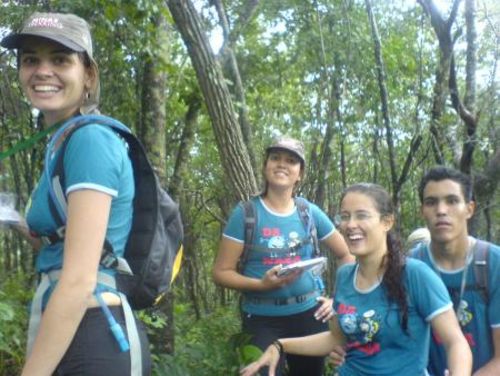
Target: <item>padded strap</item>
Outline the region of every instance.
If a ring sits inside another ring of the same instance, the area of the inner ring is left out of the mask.
[[[252,244],[254,239],[254,232],[257,224],[257,220],[256,211],[252,199],[242,202],[244,213],[244,245],[242,253],[239,260],[238,269],[241,273],[248,259],[249,248],[253,248]]]
[[[58,279],[60,275],[60,271],[51,271],[53,272],[41,274],[41,278],[32,301],[31,305],[31,309],[29,321],[28,331],[27,348],[27,357],[31,354],[32,349],[39,327],[41,319],[42,312],[43,298],[45,294],[50,287],[52,282],[54,282]]]
[[[60,278],[61,270],[46,273],[42,273],[40,282],[37,288],[32,302],[29,323],[27,346],[27,356],[31,353],[34,341],[38,332],[42,314],[42,310],[43,298],[51,283],[55,282]],[[142,348],[134,315],[126,297],[123,293],[117,292],[120,298],[126,324],[127,335],[130,347],[131,376],[142,376]],[[97,280],[100,285],[105,286],[116,291],[116,280],[114,276],[99,271]]]
[[[117,291],[118,294],[121,300],[122,307],[124,314],[126,325],[127,335],[130,348],[131,376],[142,376],[142,349],[137,327],[134,315],[126,297],[123,293]],[[100,272],[98,274],[98,283],[109,288],[116,290],[116,279],[111,275]]]
[[[294,201],[298,211],[299,216],[306,230],[306,234],[308,234],[312,240],[313,246],[313,257],[317,257],[321,256],[321,250],[319,244],[317,233],[317,229],[313,218],[310,206],[304,198],[300,197],[295,197]]]
[[[411,254],[411,257],[422,261],[424,260],[425,252],[424,253],[425,248],[423,244],[419,244],[416,248],[414,248]]]
[[[475,250],[473,254],[473,265],[475,277],[476,284],[486,304],[488,304],[489,300],[489,292],[488,269],[488,263],[489,243],[478,239],[476,241]]]

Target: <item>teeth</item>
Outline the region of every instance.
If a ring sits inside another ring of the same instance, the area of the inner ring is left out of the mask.
[[[358,234],[354,234],[356,235],[349,235],[349,239],[352,240],[358,240],[362,239],[362,236]]]
[[[38,86],[34,86],[34,90],[38,92],[55,92],[59,91],[59,88],[54,86],[48,85],[36,85]]]

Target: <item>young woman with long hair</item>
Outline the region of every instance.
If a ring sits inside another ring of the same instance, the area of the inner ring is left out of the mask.
[[[256,214],[254,239],[245,239],[245,211],[242,203],[237,205],[230,217],[223,234],[213,273],[216,284],[242,291],[242,321],[243,331],[251,335],[251,342],[263,350],[277,338],[300,336],[327,330],[327,320],[332,316],[332,300],[323,296],[325,288],[321,276],[309,271],[296,271],[282,277],[279,273],[283,266],[297,261],[311,259],[314,255],[314,242],[300,217],[299,199],[295,197],[296,188],[304,176],[305,165],[304,146],[299,140],[283,137],[273,142],[266,150],[263,171],[265,186],[262,194],[250,200]],[[318,239],[331,250],[341,263],[353,261],[343,239],[325,213],[314,204],[301,199],[307,208],[310,226],[314,222]],[[319,376],[323,375],[324,357],[308,357],[291,355],[286,358],[290,375],[302,375]],[[284,358],[277,371],[280,376],[284,369]]]
[[[336,314],[330,322],[330,330],[319,334],[298,338],[279,339],[273,343],[259,359],[242,370],[241,374],[245,376],[252,375],[265,365],[270,367],[269,375],[274,375],[274,370],[282,353],[316,356],[328,354],[337,346],[344,346],[346,353],[345,362],[338,370],[340,376],[350,375],[405,376],[409,375],[424,376],[426,371],[431,326],[441,339],[447,350],[449,372],[454,376],[471,374],[471,354],[467,343],[459,328],[448,293],[439,278],[422,262],[412,259],[406,260],[399,244],[392,232],[395,220],[395,215],[390,196],[383,188],[375,184],[356,184],[346,189],[342,195],[338,223],[351,252],[356,258],[356,263],[343,266],[337,271],[334,300]]]
[[[105,240],[117,257],[122,257],[132,222],[134,183],[132,167],[125,142],[109,128],[94,124],[76,130],[64,149],[65,196],[67,201],[67,219],[63,235],[49,205],[49,178],[43,173],[32,195],[26,217],[27,224],[15,226],[30,242],[37,251],[36,269],[40,274],[40,281],[34,301],[41,305],[32,304],[27,358],[22,372],[22,376],[67,375],[130,375],[137,376],[150,374],[149,347],[144,327],[132,317],[124,313],[128,304],[125,297],[120,297],[115,290],[101,284],[99,277],[107,278],[114,275],[114,269],[100,264]],[[25,22],[21,30],[5,37],[0,43],[4,47],[17,50],[17,55],[20,84],[31,105],[40,111],[39,123],[56,129],[75,116],[96,112],[99,99],[99,80],[97,63],[94,59],[90,30],[86,21],[72,14],[50,13],[34,13]],[[50,159],[48,168],[53,168],[57,157]],[[126,351],[125,340],[132,350]],[[112,325],[110,317],[117,321]]]

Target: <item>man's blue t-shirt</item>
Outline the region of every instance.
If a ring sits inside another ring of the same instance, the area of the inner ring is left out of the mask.
[[[423,248],[423,261],[430,266],[445,284],[456,307],[458,306],[458,319],[463,332],[471,348],[473,356],[473,368],[474,372],[491,360],[494,354],[494,349],[492,335],[492,329],[500,329],[500,247],[491,243],[489,247],[488,266],[489,305],[487,307],[480,292],[475,288],[477,284],[471,257],[469,257],[466,268],[461,268],[454,270],[445,270],[439,267],[435,261],[428,245],[419,245]],[[433,334],[431,344],[429,362],[429,371],[431,375],[438,376],[442,375],[447,366],[446,353],[438,337]],[[459,298],[463,275],[465,269],[467,269],[465,290],[462,299]],[[410,250],[410,254],[414,257],[418,249]],[[474,238],[470,239],[475,242]]]
[[[87,189],[95,190],[108,194],[112,197],[111,209],[106,234],[106,238],[111,244],[115,253],[119,256],[123,256],[124,249],[130,230],[132,221],[134,189],[134,180],[132,167],[125,142],[112,130],[104,126],[91,124],[76,130],[71,137],[66,148],[64,157],[65,189],[67,194],[76,190]],[[57,227],[49,208],[49,199],[48,184],[45,174],[42,174],[37,186],[32,193],[26,217],[30,230],[40,235],[54,234]],[[36,267],[39,272],[46,272],[62,268],[63,246],[62,242],[51,245],[45,246],[37,254]],[[51,170],[57,158],[57,154],[51,161]]]
[[[430,337],[430,321],[438,315],[452,308],[452,304],[443,283],[428,266],[418,260],[408,259],[403,276],[403,282],[406,286],[408,305],[408,334],[404,331],[401,325],[399,306],[394,302],[389,303],[386,291],[381,283],[374,285],[368,290],[362,291],[356,287],[357,264],[342,265],[337,272],[334,304],[339,324],[347,340],[347,354],[345,364],[339,368],[339,376],[405,376],[409,375],[420,376],[425,375],[427,362]]]
[[[247,250],[248,257],[242,273],[249,277],[261,279],[267,270],[279,264],[286,265],[313,257],[313,246],[311,242],[305,244],[292,251],[289,249],[309,236],[295,207],[290,213],[282,214],[274,212],[264,204],[262,198],[253,198],[257,221],[254,233],[253,244],[255,248]],[[308,271],[302,274],[296,281],[282,288],[264,292],[244,292],[243,311],[248,313],[261,315],[274,316],[288,315],[305,311],[316,305],[316,298],[324,288],[322,278]],[[243,244],[244,240],[244,210],[242,205],[237,205],[234,209],[223,232],[223,236]],[[319,240],[323,240],[334,233],[335,227],[324,212],[314,204],[308,203],[312,217],[316,226]],[[273,303],[270,298],[282,298],[301,297],[307,295],[304,301],[281,305]]]

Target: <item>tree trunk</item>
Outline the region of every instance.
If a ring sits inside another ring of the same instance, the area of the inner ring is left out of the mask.
[[[394,149],[391,121],[389,110],[388,93],[386,83],[387,79],[386,78],[385,67],[382,55],[380,37],[376,21],[374,17],[370,0],[365,0],[366,7],[370,23],[372,38],[374,46],[374,52],[377,74],[380,98],[382,117],[385,130],[386,141],[387,145],[390,170],[392,194],[393,194],[393,201],[396,208],[399,208],[399,197],[400,193],[397,183],[396,159]]]
[[[460,162],[460,169],[470,175],[473,162],[473,155],[477,139],[476,133],[478,120],[475,109],[476,105],[476,60],[477,52],[476,43],[475,10],[476,12],[475,0],[465,0],[465,7],[466,33],[467,46],[466,61],[466,88],[463,105],[461,104],[456,80],[450,80],[450,84],[455,83],[450,89],[451,93],[455,93],[455,97],[453,101],[455,108],[464,122],[466,127],[466,139],[463,146],[462,155]],[[452,76],[454,79],[456,74],[453,70]]]
[[[251,163],[238,122],[235,110],[231,101],[230,94],[218,63],[202,30],[200,18],[190,0],[167,0],[167,4],[187,48],[200,85],[211,120],[222,164],[229,184],[232,188],[235,199],[247,199],[252,193],[256,193],[258,189]]]
[[[433,139],[433,149],[437,164],[444,164],[444,145],[442,141],[446,139],[440,130],[440,122],[445,106],[446,100],[448,93],[447,89],[453,50],[453,43],[451,35],[451,27],[456,18],[459,4],[461,0],[454,0],[453,6],[448,19],[444,19],[439,10],[432,0],[417,0],[421,5],[424,10],[430,17],[431,24],[436,34],[439,44],[439,64],[436,73],[436,78],[434,86],[433,101],[430,125],[430,129]]]
[[[229,23],[221,0],[213,0],[219,16],[219,22],[222,28],[224,37],[224,43],[221,50],[221,61],[225,70],[229,73],[232,78],[239,115],[238,119],[244,141],[247,147],[251,164],[256,175],[254,176],[257,182],[260,178],[259,169],[254,151],[252,139],[252,127],[248,115],[248,108],[245,97],[245,91],[241,77],[236,57],[234,53],[234,41],[238,37],[231,34],[229,28]],[[251,19],[250,15],[253,14],[255,8],[258,3],[254,1],[251,7],[245,10],[251,14],[244,17],[240,17],[239,20],[243,19],[247,22]],[[237,30],[243,30],[241,25]]]

